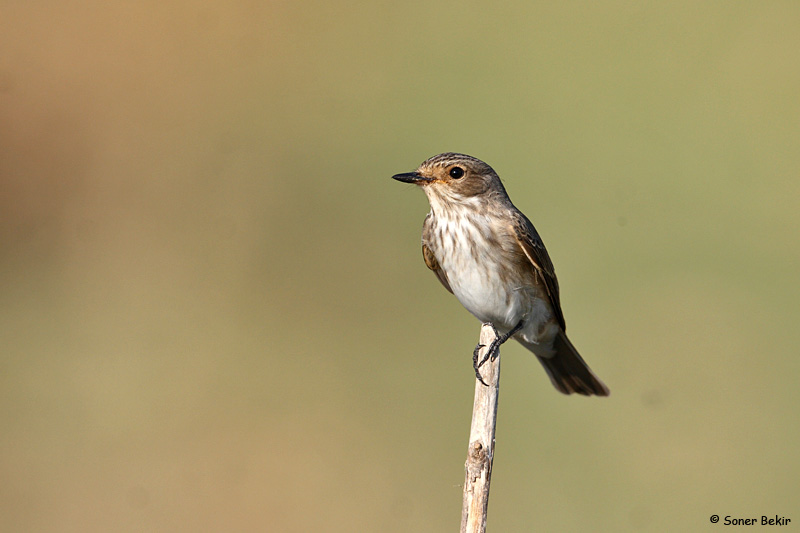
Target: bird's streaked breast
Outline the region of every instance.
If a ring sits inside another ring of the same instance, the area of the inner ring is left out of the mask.
[[[510,329],[515,323],[515,317],[532,312],[537,293],[531,268],[519,268],[520,254],[514,250],[512,243],[503,238],[501,221],[495,217],[468,210],[450,209],[446,216],[431,215],[427,232],[427,245],[435,255],[440,266],[446,273],[454,294],[466,309],[482,321],[494,322],[496,326]]]

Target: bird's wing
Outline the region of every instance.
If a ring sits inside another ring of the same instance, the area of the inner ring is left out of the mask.
[[[446,273],[440,266],[434,254],[427,244],[429,241],[429,236],[431,231],[430,214],[426,218],[423,226],[422,241],[422,251],[424,260],[427,267],[436,274],[437,278],[450,293],[454,293],[449,283]]]
[[[440,267],[432,251],[423,242],[422,248],[423,256],[426,266],[435,273],[438,279],[449,292],[453,293],[446,274]]]
[[[560,304],[559,288],[554,268],[544,244],[533,225],[522,212],[517,212],[513,218],[512,226],[518,243],[532,265],[538,277],[541,281],[549,297],[552,308],[561,328],[565,331],[565,322]]]

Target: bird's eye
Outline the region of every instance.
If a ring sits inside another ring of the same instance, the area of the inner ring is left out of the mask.
[[[463,177],[464,175],[464,169],[460,167],[457,166],[452,168],[449,172],[450,177],[454,179],[459,179]]]

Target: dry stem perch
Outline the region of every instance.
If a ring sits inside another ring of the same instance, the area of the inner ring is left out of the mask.
[[[465,466],[465,479],[462,510],[461,533],[484,533],[485,528],[495,440],[495,433],[499,387],[500,361],[498,350],[496,360],[487,360],[480,370],[487,387],[476,379],[472,419],[467,460]],[[492,341],[496,338],[494,330],[490,325],[483,325],[480,334],[480,344],[484,345],[478,354],[482,359]]]

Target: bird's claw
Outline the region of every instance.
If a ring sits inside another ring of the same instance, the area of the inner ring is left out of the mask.
[[[473,352],[473,365],[477,378],[484,386],[488,386],[481,376],[479,369],[487,360],[495,361],[499,354],[499,349],[502,344],[521,329],[523,323],[521,319],[520,321],[514,328],[504,335],[500,335],[493,323],[488,322],[483,324],[490,326],[493,330],[495,338],[489,345],[483,357],[479,363],[480,350],[487,346],[482,344],[477,345]]]
[[[481,365],[485,362],[485,359],[479,363],[478,362],[480,355],[480,350],[486,346],[482,344],[478,344],[475,348],[473,352],[473,365],[475,372],[476,378],[485,386],[489,386],[483,379],[480,373],[479,369]]]

